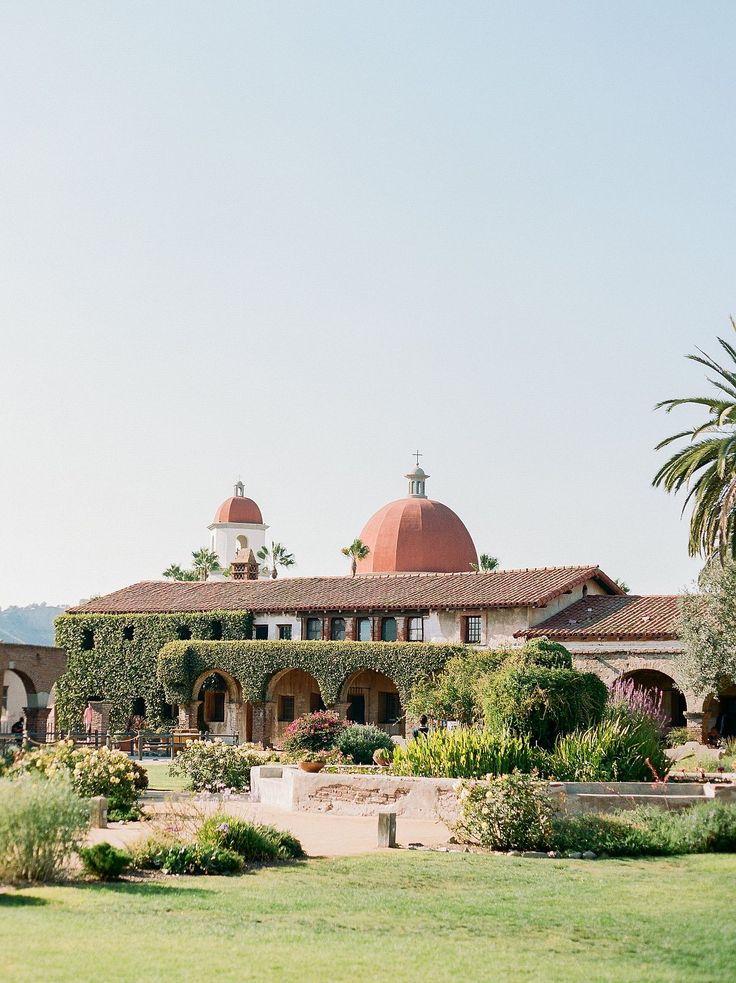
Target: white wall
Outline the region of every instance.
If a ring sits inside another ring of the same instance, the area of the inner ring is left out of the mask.
[[[301,618],[293,615],[276,615],[272,614],[262,615],[254,615],[253,628],[254,628],[253,635],[255,639],[255,627],[258,625],[268,625],[269,631],[268,636],[268,640],[278,640],[278,626],[289,624],[292,626],[292,641],[301,640],[302,622]]]
[[[239,536],[245,536],[247,540],[247,547],[255,553],[265,545],[265,534],[268,527],[264,524],[224,523],[210,525],[210,549],[216,553],[222,566],[226,567],[231,564],[239,548],[237,540]]]

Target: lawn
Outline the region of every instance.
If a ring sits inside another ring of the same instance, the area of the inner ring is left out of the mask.
[[[186,779],[182,777],[169,775],[169,761],[160,762],[143,760],[142,762],[148,773],[149,781],[149,788],[152,790],[167,791],[177,791],[184,790],[186,785]]]
[[[521,981],[722,981],[734,979],[732,903],[736,856],[713,855],[661,860],[571,862],[399,851],[351,858],[313,860],[297,865],[258,870],[238,878],[173,878],[160,882],[32,888],[0,895],[0,956],[4,979],[22,978],[32,964],[34,976],[46,980],[164,981],[179,980],[432,981],[468,980]]]

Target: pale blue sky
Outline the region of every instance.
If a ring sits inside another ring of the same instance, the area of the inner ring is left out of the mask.
[[[657,399],[701,389],[701,370],[681,357],[697,344],[712,351],[736,309],[734,270],[734,58],[736,9],[732,3],[385,3],[25,2],[0,3],[0,108],[3,142],[0,170],[0,315],[3,361],[0,604],[71,601],[153,576],[207,542],[206,526],[240,474],[277,538],[297,554],[299,575],[347,570],[339,551],[381,504],[403,495],[412,449],[420,445],[430,493],[460,513],[480,550],[496,553],[506,567],[595,561],[639,592],[677,592],[695,575],[677,502],[649,486],[659,459],[652,446],[682,421],[651,412]]]

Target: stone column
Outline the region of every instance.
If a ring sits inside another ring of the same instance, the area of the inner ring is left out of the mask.
[[[276,715],[276,701],[253,701],[252,706],[253,719],[252,728],[252,741],[267,747],[273,746],[273,740],[275,735]]]
[[[37,742],[46,742],[46,734],[47,722],[50,712],[50,708],[46,707],[24,707],[23,711],[25,719],[25,729],[26,733],[32,735],[32,739]]]
[[[342,720],[347,720],[347,712],[350,706],[349,700],[348,702],[337,702],[332,704],[327,708],[331,711],[338,713]]]
[[[346,641],[354,641],[356,637],[356,617],[348,617],[345,619],[346,625]]]
[[[108,732],[110,724],[110,715],[113,705],[111,701],[90,701],[90,705],[92,710],[92,732]]]
[[[381,641],[381,633],[382,617],[373,617],[373,628],[372,641]]]
[[[397,641],[402,642],[407,642],[407,625],[408,621],[406,616],[396,616],[397,628]]]
[[[692,739],[700,742],[704,742],[703,726],[704,728],[704,715],[703,711],[691,711],[689,710],[684,713],[687,723],[688,732],[692,735]]]
[[[331,635],[331,618],[326,616],[322,617],[322,640],[329,640]]]

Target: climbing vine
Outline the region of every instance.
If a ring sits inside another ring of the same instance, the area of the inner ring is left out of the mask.
[[[245,700],[258,701],[266,698],[268,683],[275,674],[285,669],[301,669],[311,674],[318,683],[324,702],[328,706],[338,701],[341,687],[352,673],[365,669],[376,670],[386,675],[396,684],[402,703],[408,700],[412,687],[417,681],[439,671],[451,657],[466,650],[460,646],[414,643],[303,641],[173,641],[163,646],[158,659],[158,678],[169,703],[184,703],[192,700],[192,688],[198,676],[209,670],[222,670],[239,681]]]
[[[56,644],[67,652],[67,668],[56,684],[56,718],[58,728],[79,728],[87,700],[94,696],[112,702],[111,725],[114,729],[124,729],[132,712],[134,701],[141,698],[145,701],[145,716],[150,726],[159,726],[163,723],[168,700],[156,673],[158,653],[164,645],[176,639],[209,640],[214,644],[221,644],[217,639],[246,639],[251,637],[253,617],[249,612],[210,611],[203,613],[159,614],[83,614],[63,615],[56,619]]]

